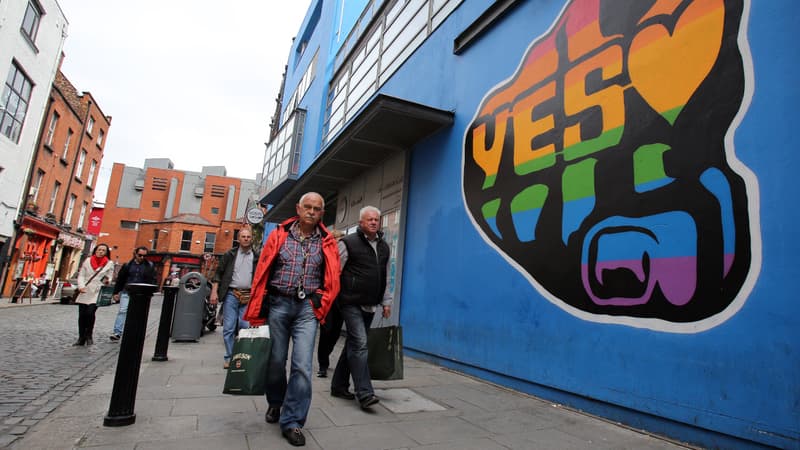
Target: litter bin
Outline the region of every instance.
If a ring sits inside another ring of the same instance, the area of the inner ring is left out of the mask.
[[[206,279],[203,275],[197,272],[190,272],[181,277],[179,283],[179,288],[175,303],[172,327],[172,337],[173,341],[197,341],[202,333],[203,320],[202,321],[206,298],[210,293],[210,289]]]

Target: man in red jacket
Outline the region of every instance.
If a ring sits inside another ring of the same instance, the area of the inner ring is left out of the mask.
[[[313,351],[318,323],[323,321],[339,289],[339,276],[340,268],[337,242],[320,221],[324,213],[324,200],[318,193],[310,192],[302,196],[296,206],[297,216],[283,222],[269,235],[263,249],[253,278],[252,295],[243,319],[254,327],[268,322],[272,344],[266,383],[266,395],[268,406],[265,418],[268,423],[279,422],[282,434],[293,446],[306,445],[302,431],[311,403],[311,382]],[[286,367],[290,336],[292,341],[292,366],[287,384]]]

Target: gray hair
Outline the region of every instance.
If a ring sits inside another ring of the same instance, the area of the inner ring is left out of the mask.
[[[315,195],[319,196],[322,202],[322,206],[324,210],[325,205],[325,201],[323,196],[316,192],[308,192],[304,194],[303,194],[298,201],[298,205],[302,205],[303,201],[307,196],[311,195]]]
[[[373,206],[368,205],[360,209],[359,214],[359,219],[363,218],[364,214],[368,212],[376,212],[380,218],[381,215],[381,211],[377,208]]]

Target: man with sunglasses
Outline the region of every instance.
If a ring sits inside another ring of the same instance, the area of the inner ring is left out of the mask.
[[[119,341],[121,337],[126,318],[129,301],[129,295],[126,288],[128,284],[137,283],[155,284],[155,268],[152,262],[146,260],[145,257],[148,252],[147,247],[141,246],[135,249],[133,259],[123,265],[118,274],[113,293],[114,300],[119,302],[120,306],[114,325],[113,332],[109,337],[112,342]]]
[[[253,278],[252,296],[243,318],[254,327],[268,322],[272,344],[266,383],[267,412],[264,419],[269,423],[279,422],[282,434],[292,446],[305,446],[305,438],[302,432],[310,408],[312,391],[311,382],[314,345],[318,323],[323,322],[331,305],[339,290],[339,254],[336,240],[321,222],[324,212],[324,200],[318,193],[310,192],[302,196],[296,206],[297,215],[283,222],[272,231],[266,241]],[[290,339],[292,344],[292,368],[287,382],[286,367]]]

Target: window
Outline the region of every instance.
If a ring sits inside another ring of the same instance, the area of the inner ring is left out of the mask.
[[[239,234],[239,230],[234,230],[234,234],[233,239],[232,248],[238,248],[239,246],[238,236]]]
[[[53,214],[55,210],[55,207],[61,184],[60,182],[56,181],[52,192],[48,213]]]
[[[87,186],[91,186],[94,180],[94,177],[97,166],[97,162],[96,160],[92,160],[90,166],[89,173],[87,181]]]
[[[51,118],[49,125],[45,142],[45,145],[52,148],[52,144],[54,135],[59,118],[58,114],[54,112]]]
[[[124,220],[120,220],[120,228],[123,229],[137,230],[138,228],[138,222]]]
[[[63,149],[63,150],[61,158],[66,161],[67,159],[69,148],[71,141],[74,132],[70,129],[69,128]]]
[[[87,202],[83,202],[81,206],[79,218],[77,224],[78,228],[83,228],[83,225],[87,209],[88,209],[88,204]]]
[[[206,232],[205,236],[204,253],[213,253],[215,245],[216,237],[216,233],[210,232]]]
[[[152,207],[157,208],[161,207],[160,206],[160,201],[152,201]]]
[[[97,146],[100,147],[103,145],[104,135],[104,131],[102,130],[100,130],[98,135],[97,142]]]
[[[212,207],[211,209],[211,213],[214,214],[218,214],[220,213],[220,209],[217,207]]]
[[[31,192],[29,193],[31,197],[31,201],[35,203],[37,202],[38,196],[45,173],[45,172],[40,169],[37,169],[37,175],[35,180],[35,184],[31,188]]]
[[[185,251],[187,252],[191,250],[192,238],[192,230],[183,230],[182,235],[180,247],[180,251]]]
[[[94,121],[93,117],[90,116],[87,123],[86,130],[87,134],[91,135],[95,121]]]
[[[87,153],[85,150],[81,150],[81,152],[79,156],[79,158],[75,171],[75,177],[80,180],[81,178],[82,173]]]
[[[1,133],[16,143],[18,143],[20,134],[27,111],[29,101],[33,85],[30,79],[26,76],[15,62],[12,65],[7,78],[2,96],[0,99],[0,111],[2,111],[2,118],[0,122],[0,133]]]
[[[72,220],[71,220],[73,215],[75,203],[77,199],[77,198],[74,194],[70,194],[67,209],[67,211],[64,218],[66,224],[70,225],[72,224]]]
[[[42,13],[35,1],[29,1],[27,9],[21,26],[21,30],[25,36],[27,36],[31,43],[35,43]]]
[[[158,243],[159,233],[159,229],[154,229],[153,232],[153,237],[151,241],[152,242],[152,246],[151,248],[152,250],[156,250]]]

